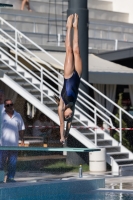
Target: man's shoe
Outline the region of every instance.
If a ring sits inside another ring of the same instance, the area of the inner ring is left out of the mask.
[[[12,178],[7,178],[6,182],[17,182]]]

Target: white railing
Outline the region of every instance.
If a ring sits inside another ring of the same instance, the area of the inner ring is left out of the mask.
[[[62,66],[64,65],[48,53],[19,31],[8,23],[4,19],[0,17],[0,23],[5,25],[3,26],[8,26],[9,31],[9,27],[13,33],[13,35],[8,33],[0,28],[0,39],[3,44],[10,50],[10,53],[8,52],[1,46],[0,51],[4,53],[8,57],[15,62],[15,67],[9,64],[3,60],[4,64],[9,66],[8,67],[30,84],[38,91],[40,92],[40,100],[43,105],[43,100],[45,96],[55,103],[53,96],[49,96],[44,89],[44,85],[51,90],[55,94],[59,96],[59,88],[61,88],[63,84],[61,80],[63,76],[49,64],[42,59],[19,42],[18,35],[25,39],[30,46],[34,49],[38,50],[38,52],[42,52],[56,62],[58,65]],[[133,119],[133,116],[128,113],[123,109],[87,82],[81,78],[81,82],[89,88],[90,88],[111,104],[117,109],[119,113],[118,117],[114,114],[109,111],[89,95],[84,92],[83,90],[79,89],[79,93],[76,106],[76,110],[80,112],[81,116],[84,116],[84,118],[88,119],[94,123],[96,127],[90,127],[90,131],[95,132],[95,143],[97,146],[97,142],[96,129],[98,128],[97,123],[98,118],[107,123],[110,127],[110,128],[114,129],[118,132],[119,136],[119,141],[122,145],[122,119],[123,113],[132,119]],[[38,88],[34,82],[30,82],[26,77],[19,72],[19,67],[23,68],[27,73],[32,75],[33,79],[36,79],[40,83]],[[78,119],[75,115],[75,119],[79,121],[83,126],[87,127],[89,126],[82,121],[84,120]],[[46,77],[53,82],[54,86],[49,83],[43,78]],[[19,58],[21,57],[30,67],[27,67]],[[117,122],[118,124],[117,128],[113,125],[112,120]],[[11,55],[14,54],[15,56]],[[32,69],[29,68],[32,67]]]

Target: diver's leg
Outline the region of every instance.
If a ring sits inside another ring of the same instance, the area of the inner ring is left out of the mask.
[[[82,73],[82,62],[80,54],[79,46],[79,42],[78,29],[78,16],[76,13],[74,16],[74,21],[73,26],[74,30],[73,41],[73,47],[74,61],[75,69],[79,75],[80,77]]]
[[[70,78],[73,73],[74,69],[74,60],[72,47],[71,34],[72,27],[73,23],[73,15],[70,15],[67,20],[67,26],[66,24],[67,30],[65,43],[66,51],[66,56],[64,66],[64,78]]]

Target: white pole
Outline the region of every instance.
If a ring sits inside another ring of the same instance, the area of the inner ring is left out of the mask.
[[[122,145],[122,110],[120,108],[119,113],[119,118],[120,120],[119,124],[120,136],[119,135],[120,139],[119,137],[120,145]]]
[[[96,111],[97,113],[96,108],[95,106],[94,111],[94,117],[95,123],[95,127],[97,127],[97,118]],[[95,128],[95,146],[97,146],[97,128]]]
[[[58,46],[60,46],[61,36],[62,35],[58,34]]]
[[[118,39],[116,39],[115,42],[115,50],[118,50]]]

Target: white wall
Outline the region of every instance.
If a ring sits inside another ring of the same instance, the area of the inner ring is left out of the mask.
[[[113,11],[124,12],[125,13],[129,13],[129,23],[133,23],[133,0],[104,0],[107,1],[111,1],[113,4]]]

